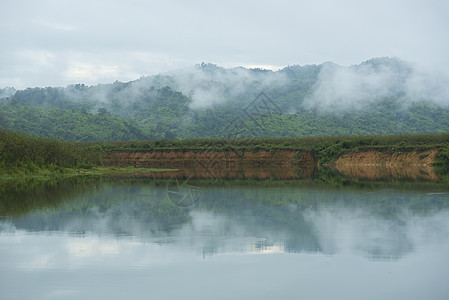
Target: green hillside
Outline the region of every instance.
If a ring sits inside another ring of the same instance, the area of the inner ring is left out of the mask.
[[[355,66],[343,67],[330,63],[305,66],[290,66],[276,72],[258,69],[247,69],[241,68],[225,69],[212,64],[201,64],[192,68],[155,76],[146,77],[127,83],[118,82],[93,86],[77,84],[66,87],[29,88],[24,90],[0,89],[0,127],[12,131],[70,141],[113,141],[171,139],[271,137],[295,137],[349,135],[370,135],[436,133],[449,132],[449,103],[441,83],[433,77],[424,84],[420,83],[412,65],[396,58],[375,58]]]

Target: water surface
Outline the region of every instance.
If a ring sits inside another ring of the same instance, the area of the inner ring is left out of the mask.
[[[0,204],[0,292],[3,299],[186,299],[449,299],[449,191],[444,187],[413,184],[411,188],[399,185],[371,187],[343,187],[275,182],[225,182],[209,184],[194,181],[182,186],[146,179],[117,181],[61,182],[24,189],[4,189]],[[193,198],[193,206],[175,205],[172,190]]]

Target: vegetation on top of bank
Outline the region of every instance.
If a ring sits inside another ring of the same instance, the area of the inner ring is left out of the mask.
[[[388,153],[400,152],[421,151],[432,149],[439,149],[438,162],[442,164],[449,164],[449,133],[437,134],[399,135],[371,136],[340,136],[318,137],[290,138],[265,138],[243,139],[210,139],[176,140],[140,141],[124,142],[116,142],[96,144],[101,151],[106,153],[116,151],[136,152],[157,150],[162,151],[180,150],[183,151],[216,151],[220,152],[235,151],[253,151],[264,150],[268,151],[291,150],[309,151],[317,158],[324,163],[336,158],[346,153],[370,150],[376,150]]]
[[[449,133],[442,133],[440,134],[393,135],[372,136],[337,136],[315,137],[291,138],[258,138],[236,139],[198,139],[176,140],[161,140],[118,142],[94,143],[103,149],[111,151],[121,150],[132,151],[170,149],[191,149],[208,150],[213,149],[219,151],[223,151],[230,148],[237,149],[290,149],[315,150],[332,145],[338,144],[347,149],[359,146],[390,147],[392,146],[403,147],[438,147],[449,144]]]
[[[44,138],[38,138],[3,130],[0,129],[0,171],[3,173],[38,173],[44,170],[50,170],[51,172],[58,173],[64,172],[64,168],[91,168],[92,166],[100,164],[100,156],[98,150],[85,143],[78,143],[66,142]]]
[[[370,150],[376,150],[384,153],[419,152],[431,149],[438,149],[436,160],[436,165],[449,165],[449,133],[439,134],[370,136],[343,136],[295,138],[225,139],[166,140],[98,143],[66,142],[44,138],[37,138],[7,131],[0,129],[0,173],[18,174],[23,173],[38,173],[43,170],[62,174],[66,168],[77,169],[86,169],[101,166],[102,158],[104,154],[116,151],[134,152],[143,151],[170,151],[174,150],[183,151],[217,151],[221,152],[234,151],[256,151],[263,150],[273,152],[283,150],[310,151],[314,157],[324,163],[328,162],[347,153]]]

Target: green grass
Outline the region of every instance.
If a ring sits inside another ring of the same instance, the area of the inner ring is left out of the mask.
[[[243,139],[211,139],[177,140],[140,141],[126,142],[99,143],[91,145],[101,152],[108,153],[115,151],[133,152],[148,151],[200,151],[236,152],[265,150],[273,152],[283,150],[289,150],[310,151],[314,157],[324,163],[348,153],[373,150],[385,153],[414,152],[412,151],[421,152],[432,149],[436,149],[440,152],[437,158],[438,164],[449,164],[449,133],[441,134],[394,135],[374,136],[341,136],[319,137],[291,138],[265,138]]]
[[[286,150],[310,151],[314,157],[324,163],[351,152],[374,150],[384,153],[394,153],[415,151],[419,153],[431,149],[438,149],[436,165],[449,165],[449,133],[439,134],[370,136],[346,136],[294,138],[225,139],[166,140],[125,142],[108,142],[100,143],[66,142],[44,138],[32,137],[0,129],[0,178],[8,178],[20,176],[32,177],[71,176],[78,174],[97,174],[101,175],[114,173],[157,172],[157,169],[125,168],[109,168],[102,166],[102,157],[107,153],[115,151],[133,152],[144,151],[214,151],[225,152],[236,151],[240,153],[244,151],[258,151],[263,150],[272,152]]]

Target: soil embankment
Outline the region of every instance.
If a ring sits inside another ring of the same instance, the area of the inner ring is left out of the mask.
[[[104,155],[103,164],[109,166],[130,166],[150,168],[162,168],[179,169],[179,172],[159,173],[149,174],[150,177],[161,178],[165,177],[186,178],[192,177],[199,178],[245,178],[264,179],[268,178],[289,179],[310,178],[319,166],[319,158],[314,156],[310,151],[305,151],[286,149],[271,151],[266,150],[232,151],[163,149],[148,151],[114,151]],[[335,168],[338,172],[349,176],[374,180],[386,178],[401,178],[415,180],[437,180],[432,165],[438,150],[430,150],[397,152],[376,150],[367,150],[346,154],[332,161],[328,165]]]
[[[228,167],[233,167],[243,165],[250,167],[256,167],[265,166],[270,167],[311,165],[315,166],[317,163],[310,152],[293,150],[265,151],[267,150],[249,151],[228,151],[224,152],[204,150],[156,150],[147,152],[143,151],[134,152],[120,151],[114,151],[105,155],[103,160],[103,164],[107,165],[128,166],[162,168],[195,167],[200,166],[213,168]]]

